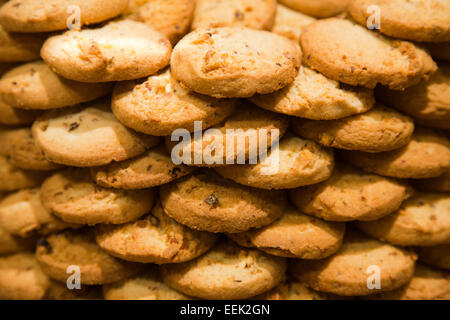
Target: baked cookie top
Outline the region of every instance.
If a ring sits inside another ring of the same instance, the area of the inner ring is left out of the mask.
[[[303,283],[291,279],[279,285],[273,289],[254,298],[260,300],[322,300],[327,300],[326,294],[315,291],[310,288]]]
[[[293,10],[278,3],[274,24],[271,31],[275,33],[286,37],[298,43],[299,43],[301,33],[303,28],[316,20],[315,18],[309,16]]]
[[[350,1],[351,0],[280,0],[279,2],[293,9],[304,13],[313,16],[320,18],[325,18],[337,15],[343,12],[345,12]]]
[[[13,165],[7,157],[0,155],[0,191],[13,191],[25,188],[31,188],[39,186],[48,174],[45,172],[40,171],[28,170],[21,169]]]
[[[8,126],[19,126],[28,125],[34,122],[36,118],[40,115],[40,111],[34,110],[28,110],[15,108],[7,104],[0,100],[0,124]]]
[[[45,34],[29,34],[11,33],[5,30],[4,26],[0,26],[0,62],[22,62],[35,60],[40,58],[40,50],[42,45],[45,40],[46,36]]]

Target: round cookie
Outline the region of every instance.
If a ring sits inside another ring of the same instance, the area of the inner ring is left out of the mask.
[[[275,33],[286,37],[298,43],[299,43],[302,30],[305,26],[315,21],[314,18],[296,11],[290,9],[278,3],[274,24],[271,31]]]
[[[216,235],[209,233],[193,230],[181,225],[166,215],[163,210],[159,202],[153,209],[151,214],[136,221],[126,224],[116,226],[108,225],[101,225],[96,228],[96,241],[99,246],[113,256],[125,260],[134,262],[164,264],[167,263],[178,263],[191,260],[201,255],[210,249],[214,244],[216,240]]]
[[[100,84],[89,84],[77,82],[65,79],[54,73],[49,66],[42,61],[36,61],[21,65],[11,70],[4,75],[0,80],[0,98],[7,104],[13,107],[36,110],[37,109],[54,109],[73,105],[84,102],[87,102],[106,95],[112,91],[112,84],[108,83]]]
[[[98,185],[108,188],[125,189],[143,189],[157,186],[168,183],[184,176],[193,171],[193,168],[182,165],[175,165],[169,155],[164,146],[160,146],[146,152],[139,156],[131,159],[101,167],[94,167],[90,169],[92,177]]]
[[[40,50],[43,43],[45,41],[46,35],[34,34],[29,34],[11,33],[7,31],[0,24],[0,62],[22,62],[35,60],[40,58]]]
[[[324,294],[313,290],[308,287],[304,284],[295,280],[291,280],[281,284],[270,291],[262,294],[254,298],[260,300],[316,300],[327,300],[327,296]]]
[[[72,7],[77,6],[81,15],[80,20],[80,25],[86,25],[96,23],[113,18],[125,10],[128,4],[128,0],[11,0],[1,7],[0,12],[0,22],[8,31],[23,32],[43,32],[61,30],[68,28],[68,24],[75,20],[77,11]]]
[[[448,171],[442,175],[434,178],[424,179],[417,180],[413,181],[415,187],[422,190],[434,192],[450,192],[450,170]]]
[[[367,221],[376,220],[398,209],[404,200],[407,199],[412,191],[409,186],[402,182],[372,174],[368,174],[352,168],[348,166],[339,165],[335,169],[331,178],[321,183],[301,188],[295,189],[289,191],[290,199],[300,211],[328,221],[349,221],[358,220]]]
[[[322,260],[292,260],[289,267],[292,275],[300,281],[315,290],[345,296],[364,296],[394,290],[406,284],[413,277],[416,255],[409,251],[389,245],[353,232],[347,232],[341,249],[334,255]],[[369,289],[367,284],[370,276],[374,274],[369,267],[371,266],[378,266],[381,270],[380,275],[380,289]]]
[[[194,132],[194,121],[202,121],[201,129],[206,129],[221,122],[233,112],[236,104],[236,100],[224,99],[216,99],[208,96],[204,96],[185,89],[173,78],[169,69],[152,76],[145,80],[121,82],[117,84],[114,90],[112,101],[112,110],[116,117],[125,125],[137,131],[156,136],[168,136],[177,129],[185,129]]]
[[[38,171],[27,170],[21,169],[13,165],[7,157],[0,155],[0,191],[13,191],[25,188],[30,188],[39,186],[46,177],[47,173],[46,172]]]
[[[39,111],[19,109],[12,107],[0,100],[0,125],[15,126],[29,125],[29,124],[33,123],[40,114]]]
[[[450,244],[441,245],[429,247],[421,247],[419,251],[419,260],[429,265],[443,269],[450,270]]]
[[[323,259],[335,253],[341,246],[345,230],[345,224],[334,222],[328,222],[312,217],[306,215],[291,207],[288,207],[280,218],[271,224],[260,229],[247,231],[247,232],[229,235],[230,238],[243,246],[255,247],[269,254],[282,257],[304,259]]]
[[[196,0],[196,4],[191,29],[194,30],[200,28],[235,27],[241,27],[255,29],[270,30],[274,23],[277,9],[277,0],[267,0],[263,1],[257,0]]]
[[[96,286],[83,286],[79,289],[69,289],[66,283],[56,282],[58,281],[51,280],[50,286],[47,291],[44,299],[47,300],[103,300],[100,287]]]
[[[11,234],[23,237],[27,237],[34,233],[46,234],[62,230],[68,228],[75,228],[76,226],[62,221],[55,217],[42,206],[39,189],[23,189],[4,198],[0,203],[0,227],[5,231]]]
[[[424,1],[392,0],[354,0],[350,2],[348,11],[357,22],[365,26],[370,19],[374,12],[367,9],[371,6],[377,6],[380,12],[379,19],[379,26],[378,31],[392,37],[415,41],[436,42],[441,42],[450,41],[450,25],[449,20],[450,6],[450,2],[446,0],[428,0]]]
[[[43,271],[50,277],[55,280],[65,283],[74,271],[67,273],[68,267],[73,266],[78,266],[80,271],[80,281],[82,285],[96,285],[117,282],[132,276],[141,271],[141,265],[119,260],[109,255],[96,244],[94,234],[90,229],[75,231],[66,231],[62,233],[53,234],[44,239],[39,240],[36,252],[36,257]]]
[[[428,50],[432,57],[438,60],[443,60],[450,61],[450,42],[445,42],[441,43],[423,43],[423,44],[427,50]]]
[[[301,44],[306,64],[320,72],[329,78],[351,85],[373,88],[379,83],[385,85],[394,90],[400,90],[416,84],[436,71],[436,65],[428,54],[422,49],[409,42],[389,39],[376,32],[371,31],[348,20],[333,18],[323,20],[319,20],[305,27],[301,36]]]
[[[0,226],[0,256],[5,255],[11,254],[24,251],[30,251],[34,249],[36,241],[35,237],[27,238],[23,238],[11,235],[4,230]]]
[[[256,164],[240,164],[217,167],[214,169],[223,177],[244,185],[264,189],[289,189],[321,182],[329,178],[332,173],[334,166],[334,159],[333,152],[312,141],[303,139],[290,134],[283,137],[279,144],[273,146],[266,157]]]
[[[0,257],[0,300],[39,300],[43,299],[50,285],[50,281],[46,275],[42,271],[33,254],[34,253],[18,253],[13,255],[2,257]]]
[[[186,36],[177,44],[172,53],[171,64],[172,75],[186,87],[193,91],[219,98],[250,97],[256,93],[265,94],[279,90],[293,81],[300,66],[301,54],[298,45],[286,38],[270,32],[236,27],[222,27],[224,28],[197,29]]]
[[[223,241],[218,244],[210,251],[204,255],[194,260],[185,263],[165,265],[162,267],[164,282],[171,287],[187,295],[207,299],[222,299],[226,300],[235,299],[244,299],[255,296],[271,289],[285,279],[286,261],[282,258],[270,256],[258,250],[241,248],[230,241]]]
[[[334,16],[346,11],[348,5],[351,0],[280,0],[279,2],[294,10],[302,12],[306,14],[320,18],[324,18]]]
[[[351,87],[327,78],[318,72],[302,65],[293,83],[280,90],[270,94],[262,95],[256,95],[250,99],[255,104],[262,108],[276,112],[298,117],[316,120],[329,120],[342,118],[367,111],[372,108],[375,102],[373,94],[373,90],[359,87]]]
[[[154,194],[152,189],[138,190],[126,190],[108,189],[98,186],[92,181],[88,170],[81,169],[70,168],[56,173],[43,182],[41,189],[41,199],[45,208],[63,220],[70,223],[94,225],[99,223],[112,224],[123,224],[137,219],[150,211],[154,204]]]
[[[168,287],[162,280],[158,269],[154,268],[150,268],[148,271],[132,278],[115,283],[106,285],[103,286],[103,295],[106,300],[189,300],[190,298]]]
[[[193,16],[194,9],[196,4],[194,0],[130,0],[128,7],[121,15],[125,18],[141,22],[143,22],[163,34],[174,44],[186,34],[189,30]]]
[[[432,246],[450,243],[450,196],[443,194],[422,193],[424,194],[417,194],[404,202],[398,210],[391,214],[376,221],[364,222],[358,222],[358,227],[367,234],[375,238],[394,244],[404,246]]]
[[[161,186],[160,191],[161,202],[165,213],[178,222],[194,229],[203,231],[237,233],[249,230],[251,228],[259,228],[272,222],[281,216],[286,206],[286,194],[282,191],[270,191],[245,187],[225,179],[210,171],[197,171],[191,175],[176,181],[170,184]]]
[[[420,264],[417,264],[414,274],[410,282],[401,288],[388,292],[371,296],[370,299],[383,300],[450,300],[450,276],[448,273],[430,268]]]
[[[141,78],[155,73],[169,64],[171,49],[171,45],[165,36],[143,23],[130,20],[112,22],[97,29],[72,30],[49,38],[44,44],[41,50],[41,55],[44,60],[55,72],[68,79],[84,82],[103,82],[128,80]]]
[[[114,161],[122,161],[141,154],[148,148],[155,146],[159,143],[159,138],[136,133],[122,125],[111,112],[107,100],[101,100],[84,106],[51,111],[38,118],[32,128],[33,136],[38,147],[47,159],[55,163],[80,167],[86,167],[106,165]]]
[[[408,88],[403,91],[391,91],[383,87],[379,87],[376,93],[378,101],[383,101],[385,104],[397,109],[415,118],[426,120],[435,120],[447,125],[443,127],[450,129],[450,64],[441,63],[438,70],[431,76],[429,80],[422,82],[415,86]]]
[[[294,132],[306,138],[311,139],[325,146],[330,147],[349,150],[358,150],[366,152],[378,152],[389,151],[400,148],[406,145],[410,140],[414,130],[414,123],[410,118],[382,105],[378,104],[372,109],[362,114],[356,115],[341,119],[328,121],[320,121],[296,118],[292,122],[292,128]]]
[[[376,173],[380,175],[399,178],[410,178],[419,179],[436,177],[442,175],[450,169],[450,143],[447,137],[432,130],[420,128],[416,128],[411,140],[407,145],[399,149],[391,151],[378,153],[368,153],[357,151],[346,152],[342,153],[344,159],[353,165],[361,168],[367,172]]]
[[[289,118],[285,116],[267,111],[245,102],[238,106],[236,111],[220,125],[214,127],[202,132],[198,131],[191,135],[184,135],[179,136],[175,134],[166,138],[166,144],[171,153],[171,158],[179,163],[203,167],[213,167],[225,165],[250,163],[251,159],[255,160],[258,155],[267,151],[263,148],[264,144],[269,147],[276,144],[285,133],[289,125]]]

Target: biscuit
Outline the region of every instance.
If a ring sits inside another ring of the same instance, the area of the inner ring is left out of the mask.
[[[88,171],[89,170],[70,168],[56,173],[43,182],[41,189],[41,199],[45,208],[63,220],[71,223],[93,225],[101,223],[110,224],[123,224],[137,219],[150,211],[154,204],[154,194],[152,189],[138,190],[126,190],[108,189],[98,186],[92,181]]]
[[[378,104],[372,109],[362,114],[354,115],[346,118],[328,121],[320,121],[296,118],[292,122],[292,128],[294,132],[306,138],[311,139],[325,146],[330,147],[349,150],[358,150],[366,152],[378,152],[389,151],[400,148],[406,145],[410,140],[414,130],[414,123],[410,118],[382,105]]]
[[[304,284],[295,280],[290,280],[279,285],[272,290],[255,297],[255,299],[260,300],[327,300],[326,294],[315,291],[311,289]]]
[[[298,117],[316,120],[329,120],[342,118],[365,112],[372,108],[375,103],[373,94],[373,90],[360,87],[351,87],[330,79],[306,66],[302,66],[299,71],[293,83],[280,90],[270,94],[262,95],[256,95],[250,99],[255,104],[262,108],[276,112]]]
[[[204,96],[185,89],[178,84],[172,77],[170,69],[161,73],[151,76],[143,82],[141,80],[137,81],[120,82],[115,87],[112,100],[112,110],[115,115],[124,125],[137,131],[156,136],[167,136],[177,129],[185,129],[194,132],[194,121],[202,121],[202,129],[206,129],[221,122],[233,112],[236,104],[236,100],[226,99],[216,99],[208,96]]]
[[[0,257],[0,300],[39,300],[43,299],[47,290],[50,285],[50,280],[42,271],[33,254],[31,253],[19,253],[4,257]]]
[[[12,0],[3,5],[0,10],[0,22],[8,31],[23,32],[43,32],[61,30],[68,28],[75,18],[76,11],[72,6],[77,6],[81,15],[80,20],[80,25],[86,25],[96,23],[113,18],[125,10],[128,4],[128,0],[30,0]]]
[[[45,274],[55,280],[62,282],[70,281],[69,277],[73,274],[73,269],[71,272],[69,266],[78,266],[80,273],[80,281],[82,285],[96,285],[116,282],[125,279],[138,273],[141,269],[141,265],[119,260],[109,255],[96,244],[93,232],[89,229],[75,231],[67,231],[60,233],[50,235],[44,239],[39,240],[36,251],[36,258]]]
[[[139,155],[159,143],[159,138],[151,136],[145,136],[130,130],[121,124],[111,112],[107,100],[101,100],[79,107],[62,109],[48,112],[37,119],[32,128],[33,137],[39,149],[44,152],[44,156],[52,162],[71,166],[86,167],[106,165],[114,161],[122,161]]]
[[[445,42],[441,43],[423,43],[423,44],[427,50],[428,50],[432,57],[438,60],[443,60],[450,61],[450,42]]]
[[[15,236],[8,233],[0,227],[0,256],[5,255],[26,251],[30,251],[34,249],[36,241],[35,237],[25,238]]]
[[[47,173],[46,172],[38,171],[27,170],[21,169],[13,165],[7,157],[0,155],[0,191],[13,191],[25,188],[31,188],[39,186],[46,177]]]
[[[11,234],[23,237],[27,237],[36,232],[42,234],[46,234],[63,230],[67,228],[74,228],[78,226],[63,222],[54,216],[43,207],[40,198],[40,193],[39,189],[23,189],[4,198],[0,203],[0,227],[5,231]]]
[[[195,0],[130,0],[128,7],[122,14],[125,18],[141,22],[143,22],[163,34],[174,44],[186,34],[189,30],[193,16],[195,5]]]
[[[56,74],[42,61],[36,61],[22,65],[7,72],[0,80],[0,96],[3,101],[10,106],[25,109],[54,109],[73,105],[84,102],[87,102],[106,95],[112,91],[112,84],[108,83],[100,84],[90,84],[77,82],[65,79]]]
[[[40,50],[43,43],[45,41],[46,35],[36,34],[29,34],[11,33],[7,31],[0,25],[0,62],[22,62],[35,60],[40,58]]]
[[[450,64],[441,63],[438,70],[427,80],[415,86],[407,88],[403,91],[391,91],[381,87],[377,89],[376,93],[378,101],[382,101],[387,105],[397,109],[404,113],[416,118],[426,120],[436,120],[447,124],[444,128],[450,129]]]
[[[258,250],[241,248],[230,241],[223,241],[218,244],[210,251],[204,255],[192,261],[179,264],[162,265],[163,276],[165,283],[171,287],[187,295],[207,299],[222,299],[226,300],[235,299],[244,299],[255,296],[271,289],[283,281],[285,277],[286,263],[285,259],[268,255]]]
[[[96,241],[99,246],[113,256],[125,260],[134,262],[164,264],[167,263],[178,263],[191,260],[201,255],[210,249],[214,244],[216,240],[216,235],[209,233],[193,230],[181,225],[166,215],[163,210],[159,202],[153,209],[151,214],[136,221],[126,224],[117,226],[107,225],[101,225],[96,228]]]
[[[257,0],[196,0],[196,4],[191,29],[194,30],[200,28],[236,27],[241,27],[261,30],[270,30],[274,23],[277,9],[277,0],[267,0],[263,1]]]
[[[28,125],[34,122],[40,114],[40,112],[36,110],[27,110],[15,108],[7,104],[0,100],[0,125],[13,126],[17,126]]]
[[[256,164],[243,164],[229,165],[215,168],[216,171],[225,178],[230,179],[240,184],[263,189],[289,189],[321,182],[329,178],[332,173],[334,166],[334,159],[333,152],[312,141],[300,138],[290,134],[283,137],[279,144],[273,146],[266,157]]]
[[[69,289],[66,284],[52,280],[44,298],[46,300],[103,300],[100,287],[96,286],[83,286],[79,289]]]
[[[274,33],[284,36],[298,43],[299,43],[301,33],[303,28],[316,20],[316,19],[307,15],[297,12],[286,7],[278,3],[274,24],[271,31]]]
[[[294,208],[288,207],[280,218],[271,224],[260,229],[252,230],[243,233],[231,234],[228,236],[237,243],[246,247],[255,247],[267,253],[272,255],[290,258],[309,259],[323,259],[335,253],[341,246],[345,230],[345,224],[334,222],[328,222],[312,217],[306,215]]]
[[[168,183],[172,181],[180,178],[192,172],[193,168],[182,165],[175,165],[168,154],[164,146],[160,146],[146,152],[139,156],[131,159],[101,167],[94,167],[90,169],[93,180],[99,185],[106,188],[127,189],[143,189],[157,186]]]
[[[240,163],[246,163],[253,159],[258,155],[267,151],[264,147],[264,143],[268,148],[277,143],[280,138],[284,135],[289,125],[289,118],[285,116],[267,111],[245,102],[238,105],[237,110],[221,124],[205,131],[201,134],[197,133],[187,137],[174,135],[165,139],[167,148],[171,151],[171,158],[186,164],[203,167],[212,167]]]
[[[348,5],[351,0],[280,0],[279,2],[284,5],[294,10],[302,12],[306,14],[320,18],[324,18],[334,16],[346,11]]]
[[[432,246],[450,243],[450,196],[443,194],[422,193],[424,194],[417,194],[404,202],[398,210],[391,214],[376,221],[364,222],[359,222],[357,225],[363,232],[375,238],[394,244],[404,246]]]
[[[450,142],[446,136],[429,129],[420,128],[416,128],[411,140],[407,145],[399,149],[391,151],[376,153],[369,153],[354,151],[342,153],[344,159],[353,165],[361,168],[367,172],[376,173],[380,175],[399,178],[410,178],[419,179],[436,177],[442,175],[450,169]]]
[[[178,222],[194,229],[203,231],[237,233],[249,230],[251,228],[259,228],[272,222],[281,216],[286,206],[286,194],[282,191],[270,191],[245,187],[225,179],[210,171],[197,171],[191,175],[176,181],[170,184],[161,186],[160,191],[161,202],[165,213]]]
[[[417,180],[413,181],[415,187],[422,190],[433,192],[450,192],[450,170],[448,171],[442,175],[434,178],[424,179]]]
[[[415,261],[417,258],[416,254],[410,251],[392,246],[364,236],[358,233],[351,232],[347,232],[341,249],[334,255],[328,258],[321,260],[292,260],[289,267],[292,275],[297,279],[313,289],[319,291],[326,292],[343,296],[364,296],[394,290],[404,285],[412,279],[414,271]],[[368,285],[369,279],[373,272],[369,267],[378,266],[381,270],[380,275],[380,289],[369,289]]]
[[[367,9],[371,6],[377,6],[381,14],[379,16],[379,26],[378,31],[389,36],[408,40],[430,42],[441,42],[450,41],[450,26],[449,22],[450,2],[445,0],[409,1],[407,0],[355,0],[350,2],[348,10],[351,16],[359,23],[365,26],[375,12]]]
[[[365,173],[347,166],[339,165],[335,169],[331,178],[321,183],[301,188],[295,189],[289,191],[290,199],[301,212],[329,221],[349,221],[358,220],[367,221],[376,220],[398,209],[404,200],[408,198],[412,190],[406,183],[392,179]]]
[[[41,55],[45,62],[57,73],[65,78],[82,82],[103,82],[128,80],[141,78],[155,73],[169,64],[171,49],[171,45],[166,37],[149,26],[143,23],[129,20],[108,23],[102,27],[95,29],[73,30],[49,38],[44,44],[41,50]]]
[[[171,68],[174,78],[178,80],[186,87],[193,91],[219,98],[250,97],[256,93],[265,94],[279,90],[293,81],[300,66],[301,54],[299,46],[284,37],[265,31],[234,27],[222,27],[224,28],[198,29],[185,36],[176,46],[173,51],[171,61]]]
[[[159,273],[159,269],[146,267],[149,268],[146,272],[131,278],[118,282],[112,284],[104,285],[102,289],[105,300],[187,300],[191,298],[170,288],[163,282]]]
[[[450,275],[446,272],[430,268],[420,264],[417,264],[414,274],[410,282],[401,288],[388,292],[372,296],[369,298],[380,300],[450,300]]]
[[[436,71],[436,65],[428,54],[422,49],[409,42],[389,39],[376,32],[371,31],[348,20],[333,18],[320,20],[306,26],[301,35],[301,44],[306,64],[322,73],[329,78],[351,85],[373,88],[379,83],[385,85],[394,90],[400,90],[416,84]]]
[[[420,261],[429,265],[443,269],[450,270],[450,243],[445,245],[441,245],[429,247],[421,247],[419,251],[419,259]]]

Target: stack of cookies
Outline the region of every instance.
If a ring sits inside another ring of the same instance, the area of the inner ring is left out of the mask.
[[[0,124],[0,299],[268,299],[289,300],[336,299],[450,299],[450,0],[257,0],[0,0]]]

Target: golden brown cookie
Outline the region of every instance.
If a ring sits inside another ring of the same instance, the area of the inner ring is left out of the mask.
[[[190,132],[194,132],[194,121],[202,121],[201,129],[206,129],[221,122],[233,112],[236,104],[236,100],[226,99],[217,99],[199,94],[185,89],[172,77],[171,73],[168,69],[160,73],[149,77],[144,81],[140,80],[123,82],[118,83],[114,90],[112,101],[112,110],[117,118],[125,125],[137,131],[151,135],[162,136],[171,135],[175,129],[185,129]]]
[[[100,286],[88,286],[84,285],[79,289],[69,289],[66,284],[52,280],[44,298],[46,300],[103,300]]]
[[[294,280],[288,280],[269,291],[260,295],[255,297],[255,299],[260,300],[327,300],[326,294],[315,291],[308,287],[304,284],[298,281]]]
[[[195,0],[130,0],[128,7],[122,14],[125,18],[145,23],[163,34],[174,44],[186,34],[189,30],[193,16],[195,5]]]
[[[22,65],[7,72],[0,80],[0,96],[3,101],[13,107],[25,109],[52,109],[64,107],[90,101],[108,94],[112,91],[112,84],[108,83],[94,84],[89,84],[77,82],[65,79],[59,76],[55,73],[42,61],[36,61]]]
[[[68,267],[75,266],[79,267],[80,277],[80,281],[82,285],[96,285],[116,282],[132,276],[141,271],[141,265],[123,261],[112,257],[100,248],[95,242],[95,238],[92,230],[88,229],[74,231],[66,231],[61,233],[53,234],[44,239],[39,240],[36,251],[36,257],[43,271],[50,277],[55,280],[62,282],[70,281],[69,277],[76,273]]]
[[[8,233],[0,227],[0,256],[5,255],[26,251],[30,251],[34,249],[36,241],[34,237],[27,238],[17,237],[19,236],[14,236]]]
[[[0,22],[8,31],[25,32],[41,32],[63,30],[67,28],[76,18],[77,11],[74,7],[78,7],[80,15],[80,26],[96,23],[113,18],[125,10],[128,4],[128,0],[13,0],[7,2],[0,10]]]
[[[303,28],[316,20],[312,17],[290,9],[278,3],[274,24],[271,31],[275,33],[286,37],[298,43],[299,43],[301,33]]]
[[[171,60],[171,68],[173,76],[189,89],[196,92],[220,98],[249,97],[256,93],[265,94],[281,89],[293,81],[300,65],[301,55],[298,45],[286,38],[270,32],[236,27],[222,27],[224,28],[198,29],[190,33],[179,42],[174,49]]]
[[[170,184],[161,186],[160,191],[161,202],[165,213],[180,223],[194,229],[203,231],[236,233],[246,231],[252,228],[258,228],[269,224],[282,215],[286,205],[286,194],[282,191],[270,191],[246,187],[225,179],[210,171],[198,171],[187,177],[178,180]]]
[[[101,223],[121,224],[135,220],[151,210],[154,204],[154,194],[152,189],[138,190],[128,190],[107,189],[96,185],[91,179],[89,172],[84,169],[70,168],[56,173],[43,182],[41,189],[41,199],[45,208],[63,220],[70,223],[94,225]]]
[[[393,213],[385,217],[375,221],[365,222],[359,222],[358,227],[367,234],[373,237],[393,244],[405,246],[432,246],[450,243],[450,195],[427,193],[417,194],[405,201],[399,209]]]
[[[376,32],[371,31],[348,20],[333,18],[317,21],[304,28],[301,38],[301,44],[306,64],[322,73],[329,78],[352,85],[373,88],[379,83],[385,85],[394,90],[400,90],[416,84],[436,71],[436,65],[428,54],[422,49],[409,42],[389,39]]]
[[[33,254],[31,253],[18,253],[13,255],[2,257],[0,257],[0,300],[39,300],[43,299],[47,290],[50,285],[50,281],[46,275],[42,271]]]
[[[42,45],[45,40],[46,36],[45,34],[31,34],[11,33],[5,30],[4,26],[0,26],[0,62],[22,62],[35,60],[40,58],[40,50]]]
[[[25,188],[31,188],[39,186],[46,177],[47,173],[46,172],[38,171],[27,170],[21,169],[13,165],[7,157],[0,155],[0,191],[13,191]]]
[[[292,260],[290,264],[290,273],[300,281],[315,290],[345,296],[365,296],[396,289],[408,283],[413,276],[416,258],[416,254],[410,251],[392,246],[353,232],[347,232],[342,248],[334,255],[323,260]],[[380,289],[369,289],[373,283],[370,278],[377,274],[372,270],[379,270]]]
[[[351,0],[280,0],[279,2],[293,9],[304,13],[313,16],[320,18],[324,18],[334,16],[346,11],[348,5]]]
[[[183,165],[175,165],[164,146],[160,146],[146,152],[139,156],[131,159],[101,167],[94,167],[90,169],[92,177],[98,185],[108,188],[125,189],[143,189],[157,186],[168,183],[184,176],[193,171],[193,168]]]
[[[104,26],[96,29],[71,30],[63,34],[50,37],[44,44],[41,51],[41,55],[44,60],[55,72],[68,79],[84,82],[103,82],[128,80],[141,78],[155,73],[169,64],[171,49],[171,44],[165,36],[144,23],[128,20],[124,20],[116,22],[111,22]]]
[[[334,157],[332,151],[321,146],[313,141],[300,138],[294,135],[288,134],[283,137],[278,145],[273,146],[266,157],[265,157],[256,164],[241,164],[222,166],[214,169],[225,178],[230,179],[240,184],[263,189],[289,189],[321,182],[329,178],[332,173],[334,166]]]
[[[434,192],[450,192],[450,170],[448,171],[442,175],[434,178],[425,179],[421,179],[412,181],[413,182],[415,187],[422,190]]]
[[[429,265],[443,269],[450,270],[450,244],[444,244],[446,245],[441,245],[429,247],[421,247],[419,251],[419,260]]]
[[[371,174],[368,174],[344,165],[339,165],[335,169],[331,178],[321,183],[301,188],[290,190],[289,194],[291,200],[296,206],[301,211],[319,218],[331,221],[345,221],[360,220],[365,221],[376,220],[398,209],[404,200],[409,197],[412,190],[408,185],[400,181]]]
[[[140,134],[128,129],[116,119],[109,109],[109,100],[101,100],[79,107],[62,109],[48,112],[37,119],[32,128],[33,136],[38,147],[47,159],[55,163],[81,167],[87,167],[105,165],[115,161],[122,161],[144,153],[146,149],[155,146],[159,143],[159,138]]]
[[[207,299],[244,299],[255,296],[271,289],[283,281],[285,277],[286,261],[282,258],[270,256],[258,250],[241,248],[230,241],[224,241],[217,244],[216,247],[204,255],[192,261],[179,264],[169,264],[162,267],[164,281],[169,286],[187,295]]]
[[[407,145],[399,149],[391,151],[376,153],[367,153],[358,151],[344,152],[342,157],[353,165],[361,168],[367,172],[376,173],[380,175],[399,178],[410,178],[419,179],[435,177],[442,175],[450,169],[450,142],[446,136],[430,129],[416,128],[411,140]]]
[[[39,111],[14,108],[0,100],[0,125],[15,126],[27,125],[33,123],[38,116],[41,115]]]
[[[311,139],[325,146],[342,149],[351,150],[358,150],[366,152],[376,152],[389,151],[400,148],[406,145],[410,140],[414,130],[414,123],[410,118],[382,105],[377,104],[374,108],[362,114],[356,115],[341,119],[328,121],[320,121],[296,118],[292,122],[292,129],[298,134],[306,138]]]
[[[101,225],[96,228],[96,241],[99,246],[113,256],[125,260],[134,262],[164,264],[167,263],[178,263],[191,260],[201,255],[210,249],[214,244],[216,240],[216,235],[210,233],[192,230],[178,223],[165,214],[159,202],[153,209],[151,214],[133,222],[126,224],[116,226],[108,225]]]
[[[416,41],[435,42],[439,42],[450,41],[450,25],[449,21],[450,3],[448,0],[428,0],[424,1],[394,0],[354,0],[350,2],[348,11],[355,20],[362,25],[366,27],[368,21],[375,12],[369,8],[375,5],[379,11],[379,32],[392,37]]]
[[[14,193],[4,198],[0,203],[0,227],[5,231],[13,235],[17,235],[23,237],[27,237],[34,233],[47,234],[69,228],[74,228],[78,226],[63,222],[45,209],[42,205],[40,198],[40,190],[35,188],[36,189],[24,189]]]
[[[262,228],[241,233],[227,235],[233,240],[239,244],[246,247],[255,247],[267,253],[272,255],[290,258],[309,259],[323,259],[335,253],[341,246],[345,230],[345,224],[334,222],[328,222],[312,217],[306,215],[294,208],[288,207],[280,218],[271,224]]]
[[[351,87],[327,78],[318,72],[303,65],[299,71],[293,83],[280,90],[270,94],[262,95],[256,95],[250,99],[255,104],[262,108],[272,111],[302,118],[306,118],[316,120],[329,120],[342,118],[367,111],[374,105],[375,101],[373,94],[373,90],[359,87]]]
[[[277,0],[266,0],[262,1],[258,0],[196,0],[196,4],[191,29],[194,30],[200,28],[235,27],[242,27],[256,29],[270,30],[274,23],[277,9]]]

